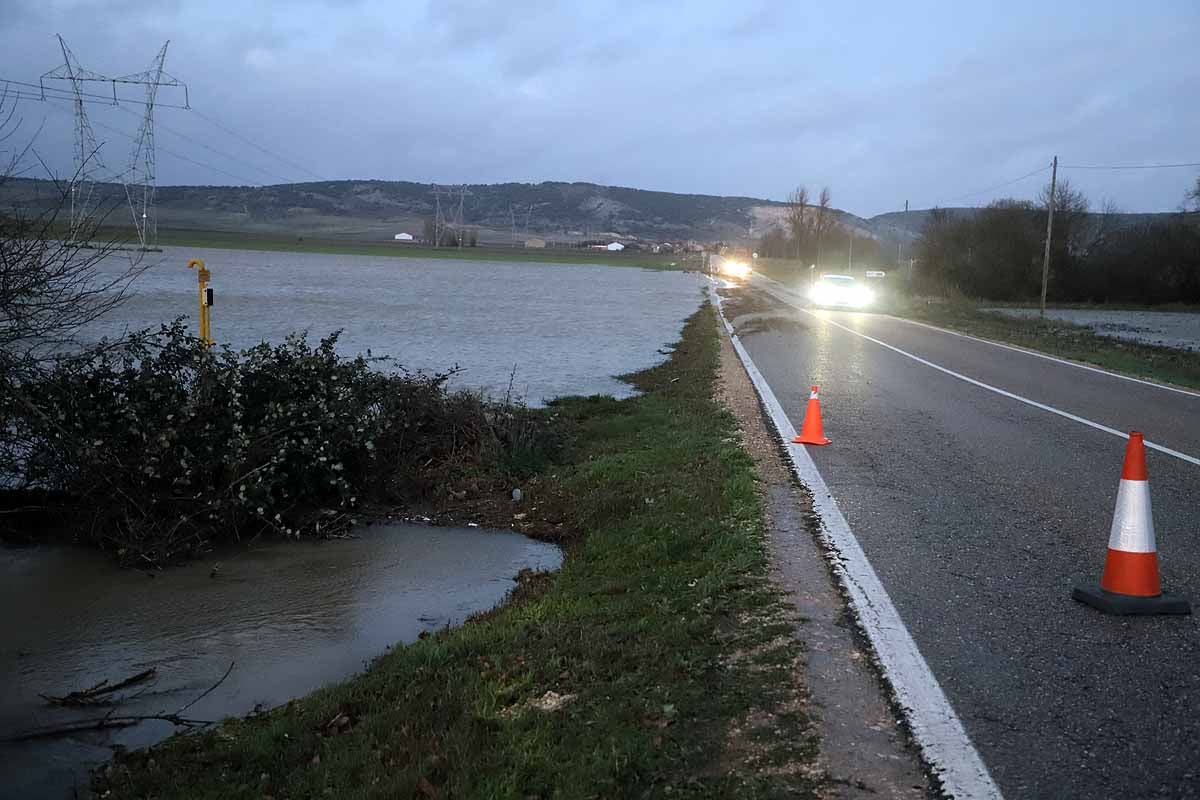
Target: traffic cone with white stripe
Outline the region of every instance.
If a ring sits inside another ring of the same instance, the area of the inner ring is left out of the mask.
[[[791,440],[794,443],[814,445],[827,445],[832,441],[824,437],[818,393],[818,387],[814,385],[811,390],[800,434]]]
[[[1140,432],[1132,432],[1129,436],[1108,547],[1105,567],[1099,586],[1075,587],[1072,597],[1105,613],[1126,615],[1189,614],[1191,610],[1187,599],[1166,595],[1161,591],[1143,436]]]

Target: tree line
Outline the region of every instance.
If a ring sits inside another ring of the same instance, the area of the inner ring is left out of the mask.
[[[1185,208],[1178,213],[1126,222],[1109,205],[1093,214],[1088,198],[1064,179],[1054,189],[1054,222],[1050,248],[1049,299],[1062,302],[1162,304],[1167,303],[1200,303],[1200,177],[1188,192]],[[999,199],[970,216],[935,208],[916,247],[917,265],[914,275],[914,291],[942,295],[955,293],[998,301],[1028,301],[1040,295],[1050,189],[1047,185],[1036,200]]]
[[[848,270],[851,266],[871,268],[893,263],[880,251],[880,241],[866,234],[862,236],[838,224],[831,206],[832,197],[830,187],[824,187],[814,201],[805,185],[801,184],[788,195],[783,227],[773,227],[758,240],[756,250],[760,257],[795,260],[802,265],[812,264],[822,269]]]

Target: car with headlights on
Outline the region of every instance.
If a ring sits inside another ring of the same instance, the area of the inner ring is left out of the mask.
[[[876,300],[875,293],[870,287],[850,276],[842,275],[823,275],[813,284],[808,294],[810,301],[816,306],[826,308],[840,308],[863,309],[870,307]]]

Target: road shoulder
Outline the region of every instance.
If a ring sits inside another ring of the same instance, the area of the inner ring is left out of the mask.
[[[841,798],[879,797],[918,798],[929,795],[929,786],[918,756],[901,729],[871,663],[869,651],[861,641],[810,527],[816,524],[809,495],[797,485],[782,458],[777,438],[769,432],[755,391],[726,333],[721,331],[720,388],[722,400],[736,417],[743,446],[753,459],[767,515],[772,579],[795,606],[799,615],[793,631],[804,651],[803,666],[811,701],[810,713],[816,717],[821,743],[821,762],[830,777],[830,796]]]

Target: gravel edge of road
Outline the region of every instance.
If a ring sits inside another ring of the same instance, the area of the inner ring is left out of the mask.
[[[720,339],[720,398],[737,420],[743,447],[752,457],[767,513],[772,580],[800,612],[793,633],[804,649],[804,666],[821,740],[820,757],[831,778],[831,797],[842,798],[895,797],[921,798],[935,795],[915,745],[911,742],[874,665],[875,656],[859,632],[815,536],[811,497],[794,479],[784,461],[777,438],[768,429],[759,398],[722,325]]]

